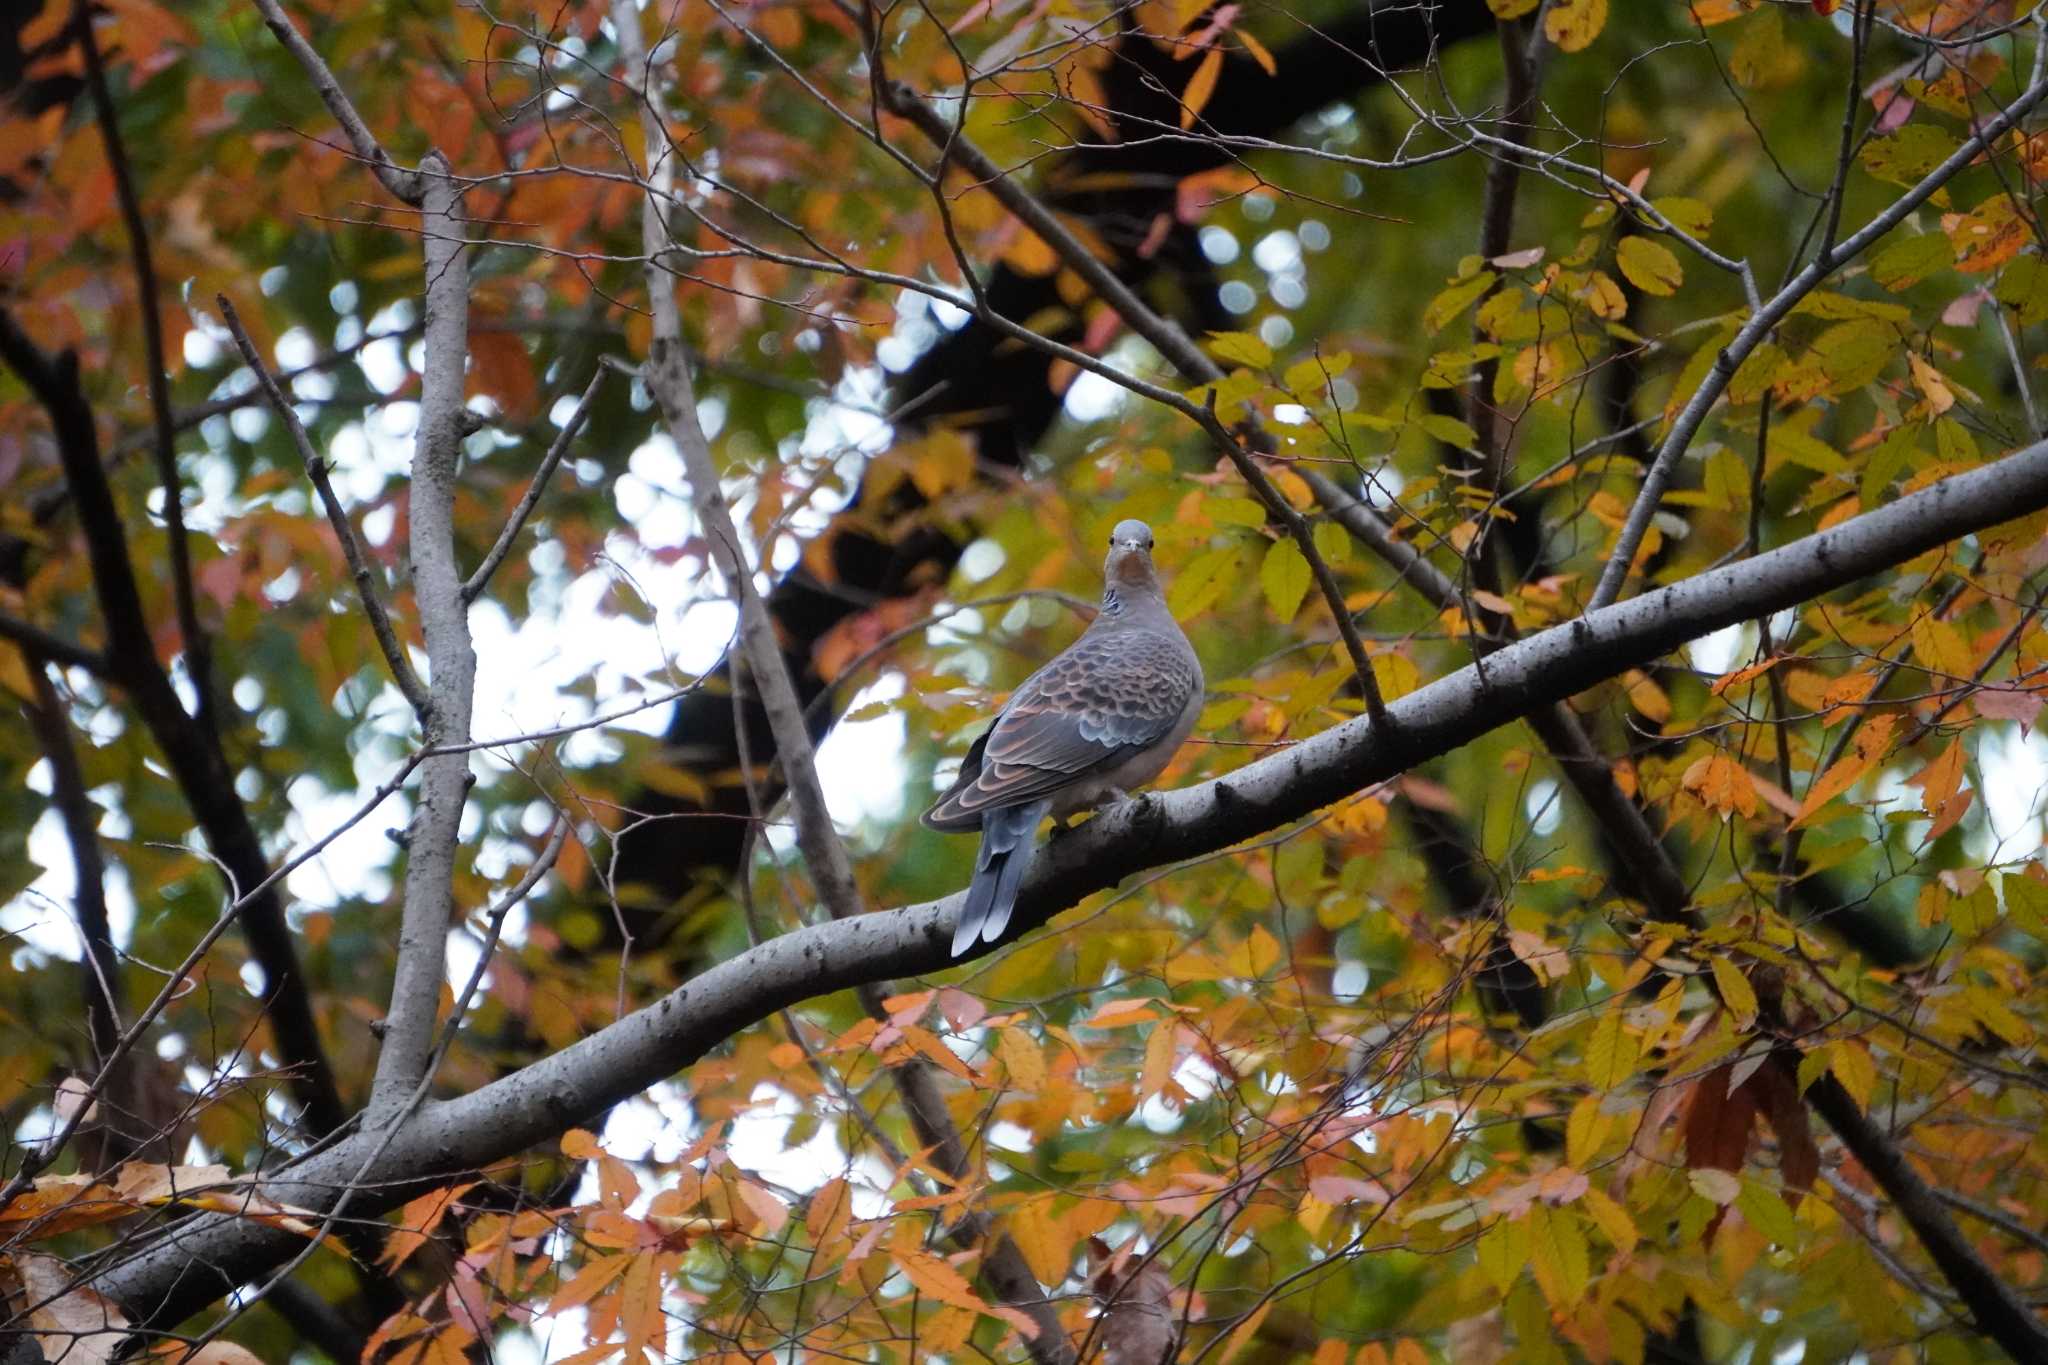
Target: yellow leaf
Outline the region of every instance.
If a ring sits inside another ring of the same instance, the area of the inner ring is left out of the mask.
[[[1909,352],[1907,356],[1909,368],[1915,384],[1935,414],[1945,413],[1955,405],[1955,396],[1941,373],[1917,354]]]
[[[1969,678],[1973,670],[1972,652],[1955,627],[1927,612],[1915,620],[1912,629],[1913,653],[1925,668],[1948,679],[1960,680]]]
[[[1050,1214],[1049,1197],[1040,1197],[1019,1205],[1009,1215],[1005,1224],[1007,1232],[1022,1254],[1034,1277],[1043,1285],[1057,1289],[1065,1280],[1072,1263],[1075,1245],[1062,1220]]]
[[[1038,1043],[1022,1030],[1014,1027],[1005,1027],[997,1033],[997,1051],[1006,1069],[1010,1084],[1016,1089],[1034,1093],[1043,1089],[1047,1079],[1047,1068]]]
[[[1139,1093],[1141,1098],[1148,1099],[1163,1092],[1171,1080],[1176,1057],[1176,1043],[1177,1021],[1167,1020],[1155,1025],[1148,1037],[1140,1083]]]
[[[1617,264],[1626,278],[1645,293],[1660,296],[1672,296],[1683,281],[1683,269],[1676,256],[1659,242],[1640,234],[1622,238],[1616,249]]]
[[[1270,607],[1282,623],[1291,621],[1299,609],[1311,583],[1311,570],[1299,547],[1292,539],[1284,538],[1274,542],[1268,549],[1261,567],[1261,583]]]
[[[1575,1306],[1584,1298],[1591,1281],[1590,1259],[1583,1231],[1575,1215],[1563,1209],[1551,1209],[1540,1202],[1531,1207],[1526,1218],[1530,1225],[1530,1264],[1539,1286],[1555,1308],[1562,1310]]]
[[[1711,961],[1711,968],[1718,994],[1730,1011],[1736,1015],[1740,1026],[1746,1028],[1754,1022],[1757,1013],[1758,1003],[1752,986],[1739,968],[1726,957],[1716,956]]]
[[[1602,1111],[1600,1096],[1589,1095],[1582,1098],[1574,1107],[1567,1121],[1566,1146],[1566,1163],[1576,1168],[1585,1169],[1597,1155],[1613,1120]]]
[[[1876,1085],[1877,1075],[1875,1062],[1868,1050],[1852,1040],[1842,1039],[1828,1045],[1830,1070],[1859,1105],[1867,1108]]]
[[[1633,1249],[1639,1236],[1632,1218],[1622,1206],[1597,1188],[1589,1188],[1581,1197],[1580,1203],[1616,1249],[1625,1252]]]
[[[1478,1238],[1475,1248],[1480,1270],[1497,1291],[1504,1293],[1512,1285],[1528,1262],[1530,1245],[1529,1224],[1526,1218],[1511,1221],[1504,1218],[1497,1221]]]
[[[1200,62],[1184,90],[1181,101],[1180,127],[1184,130],[1190,129],[1213,93],[1223,65],[1223,50],[1213,46]]]
[[[34,689],[21,652],[14,644],[0,640],[0,685],[26,700],[34,700]]]
[[[1635,1038],[1626,1032],[1622,1000],[1608,1002],[1595,1024],[1586,1048],[1585,1066],[1588,1082],[1599,1090],[1611,1090],[1629,1078],[1634,1072],[1638,1058]]]
[[[1561,0],[1544,15],[1545,36],[1562,51],[1573,52],[1582,50],[1596,38],[1604,27],[1608,13],[1608,0]]]

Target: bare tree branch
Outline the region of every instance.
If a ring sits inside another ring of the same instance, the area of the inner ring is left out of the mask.
[[[265,978],[261,997],[308,1128],[321,1135],[339,1126],[347,1117],[314,1019],[304,976],[263,844],[234,788],[234,773],[218,742],[194,723],[156,658],[119,513],[100,456],[95,421],[80,386],[76,354],[68,351],[51,360],[0,308],[0,358],[16,371],[49,415],[86,544],[95,594],[105,623],[107,671],[125,690],[162,753],[212,852],[230,879],[230,895],[246,897],[239,910],[245,936]]]
[[[476,665],[455,542],[455,494],[464,428],[464,381],[468,352],[468,266],[460,188],[439,152],[428,152],[418,173],[424,252],[426,358],[412,466],[409,523],[414,594],[428,656],[431,683],[419,716],[429,749],[468,741]],[[445,971],[447,933],[456,913],[453,886],[462,813],[472,779],[467,754],[446,752],[423,760],[413,820],[409,826],[399,947],[389,1012],[368,1109],[369,1127],[391,1119],[426,1076]]]
[[[73,19],[85,64],[87,80],[129,242],[143,331],[145,370],[154,430],[154,455],[161,490],[173,593],[187,667],[196,697],[195,717],[217,743],[218,725],[213,693],[210,644],[199,620],[183,503],[183,487],[177,468],[170,397],[156,275],[147,232],[95,33],[91,0],[73,0]]]
[[[296,411],[259,355],[230,300],[223,293],[215,298],[239,351],[292,438],[349,567],[363,610],[397,685],[418,714],[424,716],[432,704],[424,684],[417,675],[393,629],[361,545],[332,485],[325,460],[317,453]]]
[[[739,605],[741,653],[770,725],[797,826],[797,842],[820,897],[834,921],[855,922],[864,917],[859,889],[845,847],[832,823],[816,770],[814,747],[767,608],[758,591],[698,418],[672,282],[657,263],[672,244],[659,206],[670,197],[673,169],[657,106],[658,93],[640,36],[638,12],[628,0],[614,0],[612,15],[629,81],[634,87],[651,163],[641,220],[653,325],[650,353],[641,372],[683,460],[695,510],[717,566]],[[1069,1365],[1074,1356],[1055,1314],[1015,1246],[1004,1236],[990,1240],[986,1222],[976,1215],[954,1229],[955,1236],[985,1242],[984,1271],[997,1295],[1032,1318],[1038,1327],[1026,1344],[1039,1365]],[[889,1069],[921,1144],[934,1149],[942,1170],[957,1183],[968,1179],[972,1165],[928,1064],[914,1058]],[[875,980],[857,986],[864,1009],[874,1018],[887,1019]]]
[[[426,192],[423,181],[424,163],[419,173],[402,169],[378,143],[319,54],[297,30],[276,0],[254,0],[256,7],[282,46],[301,64],[324,103],[348,137],[358,157],[368,164],[383,186],[400,201],[415,206],[423,205]]]
[[[465,603],[474,603],[511,549],[542,495],[551,476],[586,422],[591,406],[610,366],[600,365],[543,459],[520,502],[502,529],[496,542],[463,586],[462,596]]]

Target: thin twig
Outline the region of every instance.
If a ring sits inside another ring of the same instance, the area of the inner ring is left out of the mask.
[[[331,483],[325,461],[318,455],[296,410],[266,366],[227,295],[218,293],[215,300],[244,362],[255,375],[270,404],[288,430],[350,570],[361,605],[397,685],[417,714],[424,716],[433,704],[428,689],[413,669],[376,588],[376,581],[363,549]]]
[[[461,589],[464,603],[474,602],[506,556],[539,500],[548,481],[587,419],[590,407],[610,367],[599,365],[570,416],[551,445],[522,498],[487,555]]]
[[[90,0],[73,0],[73,22],[85,62],[88,84],[129,242],[142,325],[147,386],[153,420],[155,461],[161,490],[173,594],[189,677],[196,697],[196,719],[217,739],[218,725],[212,683],[211,648],[199,618],[183,504],[183,488],[177,468],[157,279],[147,232],[95,33]]]
[[[422,203],[424,190],[420,173],[403,170],[380,145],[318,53],[298,31],[275,0],[253,0],[265,21],[282,46],[300,63],[326,106],[348,137],[358,157],[366,163],[386,189],[402,202],[416,206]]]

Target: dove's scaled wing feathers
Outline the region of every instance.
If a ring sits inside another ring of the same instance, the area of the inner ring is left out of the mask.
[[[927,813],[926,822],[936,828],[969,828],[982,812],[1055,796],[1097,774],[1111,772],[1150,749],[1178,739],[1191,698],[1201,688],[1200,668],[1183,637],[1144,629],[1112,629],[1100,623],[1020,686],[990,732],[971,751],[958,784]]]

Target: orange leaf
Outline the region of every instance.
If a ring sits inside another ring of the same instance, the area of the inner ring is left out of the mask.
[[[1195,70],[1183,92],[1181,103],[1180,127],[1184,130],[1192,126],[1213,93],[1222,69],[1224,55],[1221,49],[1212,47]]]

